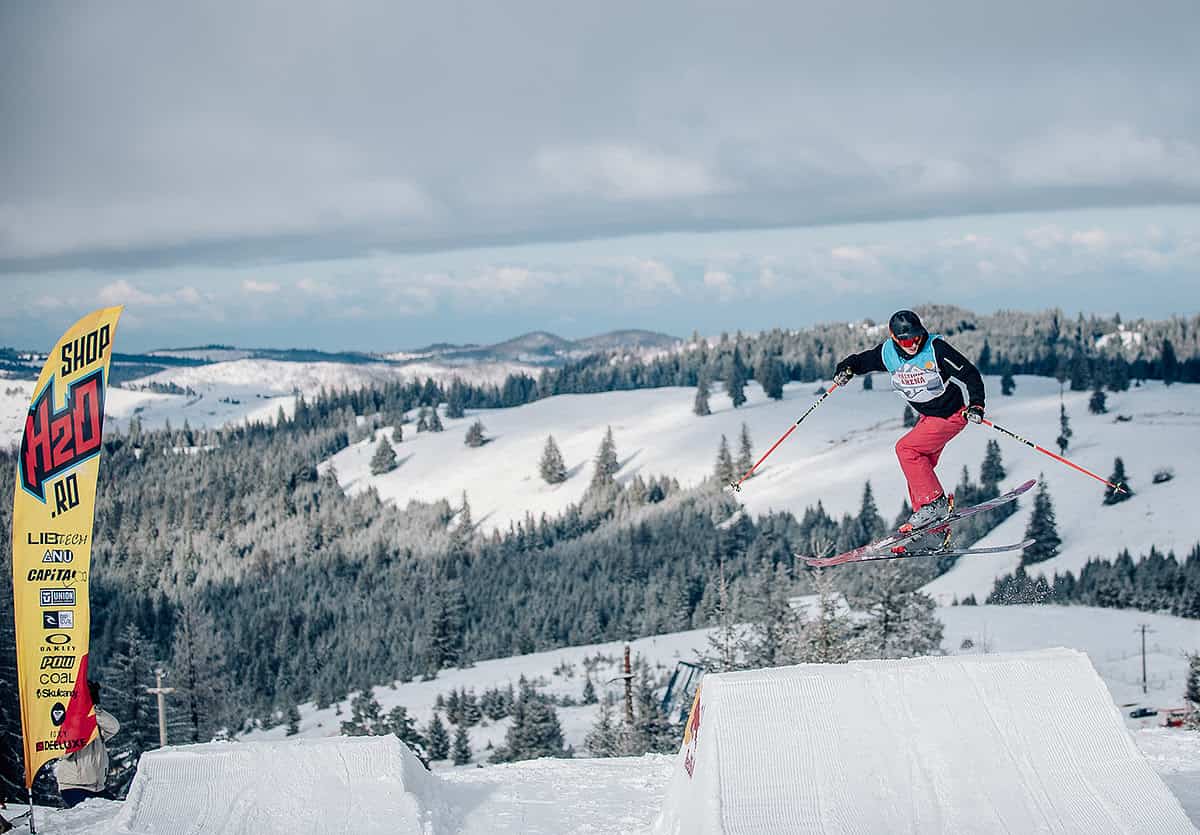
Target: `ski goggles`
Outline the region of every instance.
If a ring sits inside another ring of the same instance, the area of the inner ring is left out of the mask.
[[[894,334],[890,335],[895,342],[906,350],[911,351],[915,349],[920,343],[922,338],[920,335],[916,335],[909,337],[899,337]]]

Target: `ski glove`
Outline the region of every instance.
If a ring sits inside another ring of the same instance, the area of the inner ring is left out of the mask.
[[[838,386],[845,386],[853,378],[854,374],[846,361],[842,361],[837,365],[833,379],[833,383]]]
[[[973,404],[964,409],[963,415],[966,420],[976,424],[982,424],[984,413],[984,409],[983,405]]]

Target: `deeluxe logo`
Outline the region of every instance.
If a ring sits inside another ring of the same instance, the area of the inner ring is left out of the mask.
[[[20,448],[20,476],[23,489],[45,504],[45,485],[51,479],[99,453],[102,441],[102,424],[104,404],[104,375],[102,367],[71,384],[64,409],[58,412],[53,411],[55,378],[40,392],[30,407]]]
[[[65,706],[60,702],[56,702],[52,707],[50,713],[50,717],[53,725],[57,727],[62,725],[66,718],[67,712]]]

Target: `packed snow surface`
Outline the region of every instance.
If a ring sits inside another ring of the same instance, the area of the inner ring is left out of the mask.
[[[1153,729],[1130,735],[1085,655],[1058,648],[1040,652],[807,666],[707,677],[701,689],[701,719],[695,746],[673,757],[549,760],[424,772],[394,738],[293,739],[177,747],[148,755],[126,803],[91,800],[72,810],[39,810],[39,830],[52,835],[150,835],[210,832],[491,834],[648,833],[661,809],[657,832],[669,831],[688,816],[688,832],[1195,832],[1175,797],[1186,804],[1194,822],[1200,820],[1200,746],[1193,732]],[[687,779],[682,764],[690,749],[695,756],[694,779]]]
[[[1084,654],[1057,648],[1032,653],[801,666],[705,676],[655,832],[659,834],[799,832],[980,833],[1070,832],[1105,833],[1195,833],[1181,806],[1132,741],[1106,689]]]

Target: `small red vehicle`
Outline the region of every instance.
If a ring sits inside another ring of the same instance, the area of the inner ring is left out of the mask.
[[[1187,718],[1188,710],[1185,708],[1174,708],[1164,711],[1163,727],[1183,727]]]

